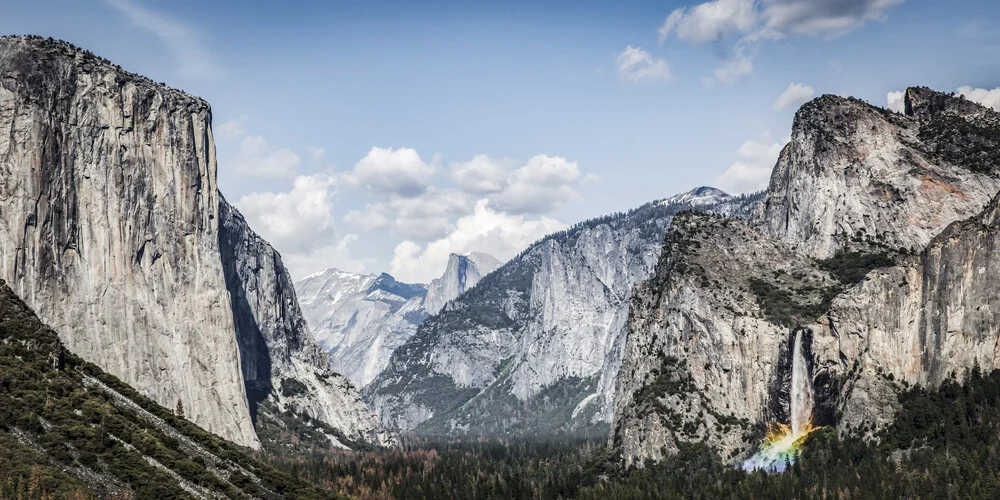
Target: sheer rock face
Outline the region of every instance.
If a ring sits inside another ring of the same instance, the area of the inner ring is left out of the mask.
[[[840,429],[845,432],[865,432],[864,426],[888,424],[895,414],[896,403],[894,382],[935,386],[953,375],[960,379],[976,365],[986,372],[1000,367],[1000,272],[1000,199],[994,199],[986,210],[976,217],[952,224],[920,253],[904,260],[897,266],[870,272],[864,282],[836,299],[828,318],[816,325],[813,345],[819,377],[826,373],[843,378],[845,387],[840,405],[843,416]]]
[[[256,405],[265,398],[273,400],[281,410],[307,414],[336,428],[351,440],[387,445],[394,441],[394,437],[383,429],[375,415],[362,400],[356,388],[343,376],[331,370],[328,356],[311,334],[301,311],[291,279],[278,254],[270,245],[251,230],[238,211],[222,198],[220,206],[221,229],[219,237],[227,284],[233,307],[233,313],[243,366],[243,374],[252,412],[256,413]],[[305,388],[290,390],[297,382]]]
[[[157,84],[65,43],[31,37],[0,37],[0,173],[5,179],[0,189],[0,277],[50,325],[72,351],[115,375],[168,408],[182,402],[186,417],[208,430],[242,445],[260,447],[252,422],[257,403],[265,396],[276,398],[280,408],[304,412],[341,430],[347,437],[383,443],[390,440],[349,382],[329,371],[327,357],[311,338],[299,311],[291,281],[276,252],[248,228],[243,218],[218,195],[210,108],[204,101]],[[299,380],[307,389],[286,396],[279,387],[285,379]]]
[[[754,199],[734,199],[719,191],[701,187],[699,196],[677,197],[648,204],[625,214],[617,214],[582,223],[573,229],[546,237],[494,272],[422,324],[415,335],[394,353],[387,368],[363,392],[389,426],[431,434],[496,434],[590,429],[609,422],[612,397],[622,352],[624,327],[631,288],[649,275],[659,255],[663,237],[672,215],[684,209],[695,208],[733,212],[754,204]]]
[[[998,366],[1000,288],[997,261],[1000,203],[996,197],[1000,123],[995,112],[964,100],[925,89],[907,89],[907,116],[876,109],[855,100],[825,96],[805,105],[797,114],[791,142],[783,151],[753,225],[691,217],[689,223],[676,222],[655,274],[633,294],[624,359],[618,385],[611,439],[631,464],[673,453],[680,442],[706,440],[734,462],[758,446],[764,425],[787,421],[791,341],[797,324],[805,328],[806,357],[816,393],[813,424],[836,426],[843,433],[869,436],[896,416],[898,383],[936,385],[953,373],[959,377],[976,365],[988,370]],[[887,248],[909,250],[894,265],[870,271],[860,283],[837,283],[814,259],[834,256],[841,249],[872,251]]]
[[[467,255],[451,254],[444,274],[439,278],[432,280],[427,289],[424,307],[428,314],[437,314],[450,301],[456,298],[469,289],[476,285],[480,279],[499,267],[503,264],[494,257],[488,254],[479,252],[473,252]]]
[[[829,258],[841,249],[874,243],[885,248],[919,251],[949,223],[977,215],[1000,188],[993,151],[1000,147],[1000,138],[995,134],[1000,117],[993,111],[961,98],[913,87],[905,92],[906,115],[894,113],[854,99],[825,95],[802,106],[795,116],[790,143],[783,149],[772,174],[766,198],[756,219],[762,231],[819,258]],[[960,154],[974,144],[983,154]]]
[[[295,284],[306,318],[319,343],[329,354],[333,369],[343,374],[356,386],[363,387],[372,381],[387,365],[392,352],[414,334],[418,326],[428,316],[423,307],[426,288],[422,285],[411,285],[398,282],[387,273],[379,276],[350,273],[331,268],[303,279]]]
[[[789,377],[790,330],[766,316],[750,286],[756,279],[786,290],[808,290],[795,298],[806,306],[821,302],[823,290],[836,286],[836,281],[807,256],[754,230],[744,222],[691,214],[675,219],[654,275],[636,288],[632,297],[627,340],[616,392],[612,439],[629,464],[648,458],[656,460],[677,451],[679,443],[705,440],[728,458],[747,454],[755,444],[757,423],[776,420],[787,413],[788,388],[772,387],[772,380]]]
[[[65,44],[18,37],[0,38],[0,176],[0,271],[13,290],[53,328],[71,350],[136,387],[167,408],[182,402],[187,418],[209,430],[243,445],[258,447],[240,374],[240,360],[218,246],[218,197],[210,109],[206,102],[125,72]]]

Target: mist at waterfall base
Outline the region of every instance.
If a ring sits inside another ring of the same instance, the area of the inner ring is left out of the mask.
[[[793,464],[807,435],[814,430],[812,423],[812,411],[814,398],[813,389],[802,347],[802,332],[798,331],[795,336],[793,350],[792,372],[790,392],[790,425],[780,424],[772,425],[759,451],[743,463],[743,469],[747,471],[762,470],[769,472],[783,472],[788,464]]]

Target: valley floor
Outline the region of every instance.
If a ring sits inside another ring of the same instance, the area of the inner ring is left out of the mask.
[[[707,447],[696,445],[683,448],[677,457],[625,471],[604,440],[577,438],[548,439],[437,441],[412,437],[399,449],[273,457],[272,463],[284,471],[350,496],[360,498],[420,498],[437,499],[578,498],[583,499],[660,498],[1000,498],[1000,370],[987,375],[975,372],[963,383],[948,381],[935,391],[909,388],[899,392],[902,411],[896,421],[880,435],[879,443],[867,443],[855,438],[840,439],[832,428],[822,428],[810,434],[797,461],[785,473],[745,472],[735,465],[725,463]]]

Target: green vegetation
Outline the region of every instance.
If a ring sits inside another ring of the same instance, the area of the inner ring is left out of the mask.
[[[913,388],[899,392],[901,410],[895,422],[880,435],[881,444],[866,443],[856,438],[840,439],[832,428],[823,428],[810,435],[797,462],[784,474],[748,473],[720,459],[714,451],[702,444],[681,444],[677,454],[657,463],[647,463],[641,468],[623,468],[621,457],[609,450],[604,439],[433,441],[414,437],[401,449],[355,453],[329,453],[277,460],[276,465],[287,472],[361,498],[449,498],[482,499],[530,498],[546,499],[723,498],[1000,498],[1000,370],[985,376],[974,370],[965,382],[947,381],[937,390]]]
[[[818,261],[821,267],[833,274],[842,284],[849,285],[861,282],[870,270],[894,265],[895,261],[887,251],[870,252],[852,251],[840,251],[834,257]]]
[[[979,173],[988,173],[994,171],[996,165],[1000,164],[1000,125],[986,117],[968,118],[943,113],[920,125],[919,138],[930,145],[931,153],[948,161]]]
[[[230,498],[293,496],[297,498],[330,498],[333,494],[271,467],[245,450],[207,432],[143,396],[124,383],[64,349],[54,332],[44,326],[8,288],[0,283],[0,499],[79,498],[118,496],[125,498],[189,498],[193,491]]]
[[[750,278],[748,284],[750,289],[768,320],[775,324],[792,328],[811,323],[828,311],[832,301],[842,290],[841,286],[826,284],[827,285],[786,281],[781,283],[780,278],[774,282],[759,278]]]

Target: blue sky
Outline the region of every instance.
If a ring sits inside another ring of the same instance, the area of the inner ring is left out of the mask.
[[[851,95],[885,106],[888,93],[916,84],[949,91],[970,85],[969,95],[990,104],[1000,101],[1000,79],[994,63],[1000,54],[999,8],[992,3],[879,0],[716,0],[709,2],[356,2],[281,2],[132,0],[34,1],[3,0],[0,33],[34,33],[68,40],[132,70],[207,99],[213,106],[221,190],[281,252],[297,278],[330,266],[361,272],[389,271],[404,280],[426,281],[443,271],[448,252],[486,251],[505,259],[546,233],[587,218],[626,209],[701,185],[714,185],[733,192],[761,188],[790,127],[796,106],[823,93]]]

